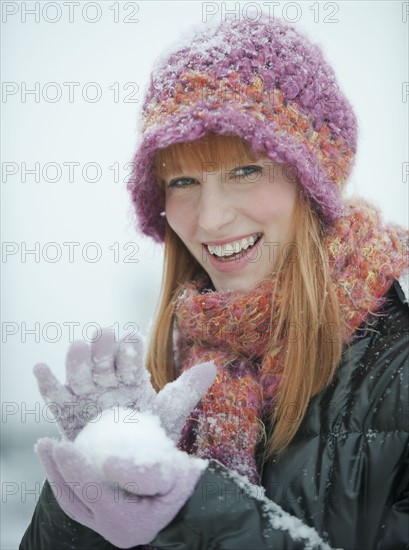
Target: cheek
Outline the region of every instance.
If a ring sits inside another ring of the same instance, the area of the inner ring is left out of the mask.
[[[268,184],[260,187],[259,191],[250,198],[248,205],[256,214],[258,222],[266,226],[270,226],[286,230],[290,225],[296,200],[296,187],[291,185],[275,183],[276,184]]]
[[[183,240],[193,233],[194,229],[194,221],[191,208],[181,200],[175,200],[171,198],[166,199],[165,207],[166,219],[173,231]]]

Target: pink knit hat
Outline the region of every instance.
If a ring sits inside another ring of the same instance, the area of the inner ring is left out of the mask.
[[[165,221],[161,214],[165,207],[164,193],[156,183],[153,171],[153,158],[158,149],[177,143],[195,140],[210,132],[220,134],[233,134],[245,139],[254,150],[266,155],[276,162],[288,164],[295,173],[305,194],[325,225],[330,225],[341,212],[341,188],[349,176],[355,158],[357,133],[356,118],[350,104],[338,87],[333,70],[324,59],[321,50],[293,27],[282,22],[264,17],[257,21],[226,21],[197,32],[189,42],[179,47],[157,64],[143,106],[140,144],[133,160],[133,169],[128,185],[135,207],[140,230],[157,241],[163,241]]]

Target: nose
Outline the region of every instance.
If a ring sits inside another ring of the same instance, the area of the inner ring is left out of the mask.
[[[233,196],[227,187],[217,177],[209,176],[202,183],[199,209],[198,222],[199,227],[212,237],[217,238],[225,227],[234,221],[236,214]]]

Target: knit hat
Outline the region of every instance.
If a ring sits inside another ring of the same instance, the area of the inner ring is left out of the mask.
[[[236,135],[246,140],[254,150],[266,155],[274,162],[286,164],[296,176],[303,192],[319,215],[324,225],[331,225],[341,212],[341,188],[348,178],[355,158],[357,130],[356,119],[350,104],[338,87],[333,70],[324,59],[320,49],[292,26],[265,16],[256,21],[252,20],[228,21],[207,26],[205,30],[196,31],[190,40],[159,61],[153,71],[150,85],[142,108],[141,140],[133,160],[132,172],[128,185],[135,207],[141,232],[160,242],[164,239],[165,218],[161,214],[165,208],[165,194],[156,183],[153,168],[154,155],[160,149],[176,143],[196,140],[208,133]]]

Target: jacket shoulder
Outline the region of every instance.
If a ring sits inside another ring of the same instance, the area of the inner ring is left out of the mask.
[[[375,346],[383,346],[388,339],[388,336],[394,335],[403,341],[409,337],[409,305],[405,291],[400,280],[395,282],[384,296],[382,304],[379,309],[375,312],[359,327],[354,336],[351,344],[346,348],[353,347],[362,340],[364,345],[369,349]],[[358,345],[356,350],[364,352],[364,349]]]
[[[407,432],[408,428],[405,419],[405,409],[407,401],[409,354],[409,307],[401,293],[400,284],[397,280],[385,296],[383,305],[365,324],[355,340],[345,349],[335,382],[335,393],[343,396],[344,408],[343,423],[346,430],[376,430],[389,432],[395,430]]]

